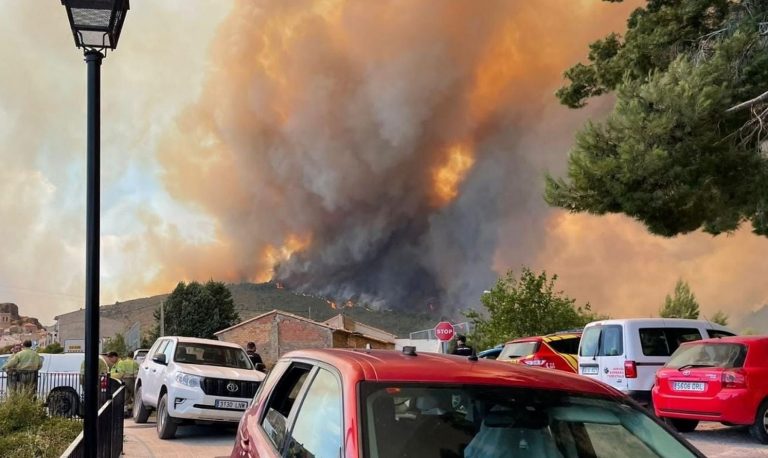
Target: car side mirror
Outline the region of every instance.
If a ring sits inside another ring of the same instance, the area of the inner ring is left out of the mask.
[[[166,355],[164,354],[158,354],[154,356],[153,355],[152,360],[155,362],[160,364],[167,365]]]

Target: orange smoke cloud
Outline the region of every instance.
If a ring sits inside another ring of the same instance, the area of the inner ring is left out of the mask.
[[[175,128],[167,133],[157,155],[171,196],[209,215],[216,223],[217,249],[199,248],[207,257],[173,269],[172,245],[157,278],[208,268],[208,276],[230,280],[272,278],[292,288],[308,290],[345,302],[351,299],[381,306],[472,305],[502,270],[528,262],[560,274],[567,286],[605,311],[655,311],[651,296],[663,296],[676,279],[695,268],[681,257],[657,255],[674,249],[637,228],[631,237],[592,237],[577,217],[554,216],[540,198],[543,170],[562,167],[575,130],[592,111],[570,112],[558,106],[552,94],[562,81],[562,71],[585,56],[588,43],[612,31],[622,31],[629,12],[643,2],[636,0],[618,4],[581,0],[452,2],[396,0],[370,2],[297,0],[289,2],[238,0],[212,46],[212,64],[200,98],[178,117]],[[661,273],[645,275],[654,281],[644,300],[628,276],[614,285],[605,282],[605,272],[619,271],[627,261],[620,251],[637,257],[637,266]],[[609,217],[599,221],[622,235],[627,230],[625,221]],[[685,245],[716,248],[697,234]],[[625,246],[641,238],[643,250],[636,252]],[[716,269],[725,259],[714,255],[709,268]],[[757,293],[742,301],[759,302]],[[735,239],[747,245],[748,234]],[[592,285],[590,298],[582,285]],[[699,277],[713,278],[701,270]]]

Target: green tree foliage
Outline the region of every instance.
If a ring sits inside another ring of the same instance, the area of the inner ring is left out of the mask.
[[[527,336],[543,335],[558,331],[581,327],[599,317],[592,312],[589,303],[580,308],[575,305],[575,300],[568,297],[561,291],[555,290],[556,274],[549,278],[545,272],[537,274],[524,267],[518,279],[511,270],[504,278],[499,279],[491,291],[483,295],[481,299],[484,311],[469,310],[465,315],[473,322],[475,331],[470,339],[477,348],[488,348],[515,338]]]
[[[103,346],[103,350],[106,354],[113,351],[117,353],[122,357],[128,354],[128,350],[126,342],[124,336],[120,333],[116,333],[115,336],[108,340]]]
[[[187,284],[180,282],[164,303],[165,335],[170,335],[205,338],[215,338],[214,333],[215,332],[238,323],[240,319],[230,292],[224,283],[211,280],[204,284],[193,282]],[[158,327],[160,323],[160,309],[159,308],[153,313]]]
[[[38,352],[41,353],[54,354],[58,354],[63,353],[64,350],[62,345],[58,342],[54,342],[49,345],[40,349]]]
[[[676,284],[673,296],[667,295],[664,304],[659,312],[660,317],[667,318],[676,318],[697,319],[699,316],[699,305],[687,282],[679,279]]]
[[[728,324],[728,320],[729,318],[727,314],[721,310],[718,310],[710,319],[709,321],[719,324],[723,326],[727,326]]]
[[[571,211],[597,214],[622,213],[642,221],[652,233],[669,236],[701,229],[712,234],[732,231],[748,220],[757,234],[768,235],[768,159],[761,151],[765,137],[764,123],[768,118],[768,35],[764,33],[768,19],[768,2],[753,0],[649,0],[644,8],[635,9],[628,21],[628,30],[623,38],[613,34],[590,45],[589,64],[578,64],[564,73],[570,83],[556,93],[563,104],[576,108],[583,106],[588,98],[614,91],[617,105],[604,122],[589,124],[577,134],[574,148],[570,154],[566,179],[547,177],[545,197],[548,203]]]

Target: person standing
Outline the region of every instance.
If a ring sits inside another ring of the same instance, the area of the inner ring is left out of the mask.
[[[8,373],[8,378],[9,390],[17,390],[24,389],[29,390],[32,394],[36,394],[37,386],[38,372],[42,366],[42,358],[36,351],[31,349],[32,343],[29,339],[23,342],[23,349],[11,356],[2,368]]]
[[[466,356],[470,356],[473,354],[473,350],[471,346],[466,345],[466,337],[462,335],[458,335],[456,339],[456,346],[452,353],[455,355]]]
[[[256,351],[256,346],[254,342],[248,342],[246,348],[246,352],[249,358],[256,369],[262,371],[266,368],[261,357]]]
[[[111,371],[111,377],[118,380],[122,381],[125,387],[125,397],[124,406],[126,414],[132,412],[134,399],[135,383],[139,368],[139,364],[131,357],[127,356],[115,363]]]

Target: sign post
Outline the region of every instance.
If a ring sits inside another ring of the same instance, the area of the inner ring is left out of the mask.
[[[441,343],[442,352],[446,354],[446,343],[453,339],[454,335],[454,328],[451,323],[446,321],[442,321],[437,324],[434,329],[435,336]]]

